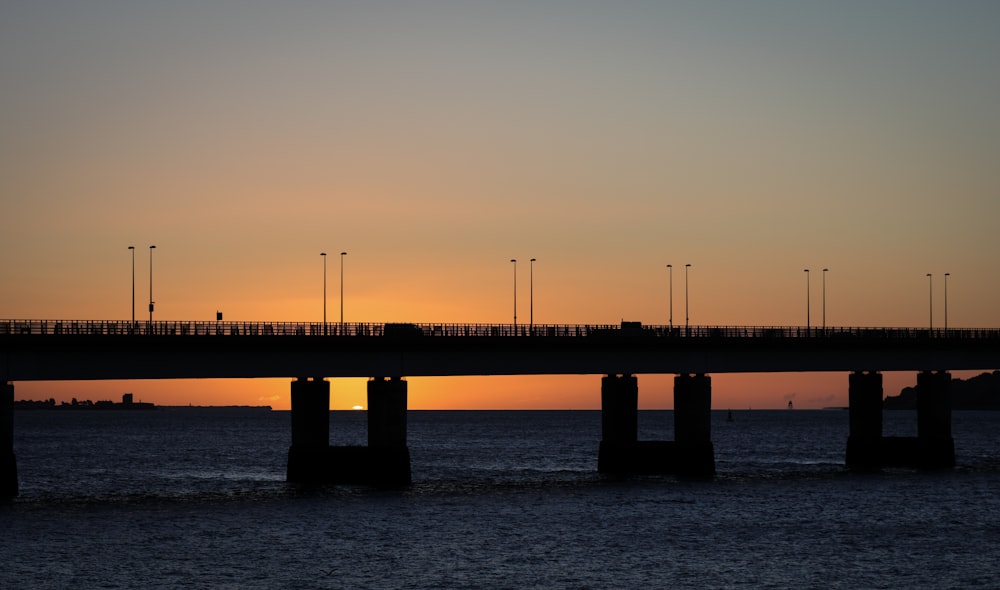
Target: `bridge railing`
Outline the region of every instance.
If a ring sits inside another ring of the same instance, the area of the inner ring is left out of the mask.
[[[253,322],[174,321],[134,322],[126,320],[0,320],[0,335],[60,335],[127,336],[137,335],[238,337],[279,336],[315,337],[376,337],[383,336],[406,337],[491,337],[582,338],[618,337],[654,338],[768,339],[804,338],[817,339],[881,339],[900,340],[937,338],[960,339],[1000,339],[1000,329],[962,328],[940,329],[881,327],[730,326],[644,326],[634,323],[599,325],[578,325],[538,324],[534,325],[433,323],[429,324],[391,323]]]

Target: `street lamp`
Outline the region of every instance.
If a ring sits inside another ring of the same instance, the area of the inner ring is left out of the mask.
[[[822,292],[823,290],[822,302],[823,330],[825,335],[826,325],[826,273],[830,270],[824,267],[822,277],[823,278],[822,285],[823,285]]]
[[[529,289],[529,331],[533,329],[533,263],[537,260],[534,258],[530,258]]]
[[[517,260],[512,258],[509,262],[513,263],[513,323],[516,332],[517,308]]]
[[[931,272],[926,274],[929,280],[929,332],[933,332],[933,301],[932,280],[932,276]]]
[[[324,335],[328,334],[327,333],[327,264],[327,252],[321,252],[320,254],[323,259],[323,319]]]
[[[150,245],[149,248],[149,304],[148,308],[149,314],[150,330],[152,327],[152,317],[154,309],[154,302],[152,298],[152,256],[153,250],[157,247],[154,245]]]
[[[807,335],[810,328],[810,292],[809,269],[803,269],[806,274],[807,281]]]
[[[344,311],[343,313],[344,305],[344,258],[347,254],[347,252],[340,252],[340,318],[341,330],[343,330],[343,325],[344,319],[343,320]]]
[[[689,324],[689,310],[688,303],[689,305],[688,288],[688,271],[691,266],[689,263],[685,265],[685,327],[687,331]]]
[[[131,252],[132,264],[132,269],[131,273],[132,277],[132,304],[131,308],[132,325],[130,328],[130,332],[134,329],[135,321],[135,246],[130,245],[128,248]]]
[[[672,312],[672,263],[665,266],[668,268],[669,280],[669,323],[670,331],[672,332],[673,325]]]
[[[947,294],[948,292],[947,288],[948,280],[950,273],[944,273],[944,327],[945,335],[947,335],[948,327],[948,298]]]

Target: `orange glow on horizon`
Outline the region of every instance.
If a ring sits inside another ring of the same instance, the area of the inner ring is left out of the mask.
[[[601,375],[574,375],[570,376],[522,376],[422,377],[408,379],[408,408],[414,410],[515,410],[522,409],[569,410],[600,409]],[[76,382],[15,382],[15,395],[18,400],[41,400],[53,398],[59,403],[70,399],[120,402],[122,393],[133,393],[135,401],[150,402],[160,406],[270,406],[275,410],[290,410],[290,379],[203,379],[199,380],[119,380]],[[848,373],[785,373],[781,374],[712,374],[712,409],[785,409],[790,400],[798,410],[847,406]],[[640,409],[673,409],[673,375],[638,375]],[[367,378],[339,378],[331,380],[331,410],[351,410],[358,406],[367,408]],[[904,387],[916,385],[916,372],[885,372],[884,377],[884,396],[895,396]],[[980,371],[954,371],[953,378],[970,378]]]

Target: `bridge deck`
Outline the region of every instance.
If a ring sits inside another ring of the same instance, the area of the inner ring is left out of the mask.
[[[698,373],[931,370],[992,370],[1000,367],[1000,329],[961,329],[937,330],[906,328],[740,326],[642,326],[637,323],[606,325],[418,324],[157,321],[153,322],[106,321],[0,320],[0,379],[8,381],[39,380],[293,377],[376,377],[474,375]]]

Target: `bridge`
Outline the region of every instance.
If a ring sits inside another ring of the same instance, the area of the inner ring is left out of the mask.
[[[292,444],[289,451],[288,480],[402,484],[410,481],[410,459],[406,442],[407,376],[601,374],[602,432],[597,468],[602,472],[714,474],[714,453],[710,437],[711,373],[797,372],[849,372],[850,427],[846,463],[865,469],[897,464],[921,467],[953,467],[954,447],[951,437],[950,370],[991,370],[1000,367],[1000,329],[743,326],[649,326],[634,322],[608,325],[341,323],[47,320],[0,320],[0,387],[4,388],[0,410],[4,449],[0,449],[2,488],[10,496],[17,492],[16,461],[13,450],[13,394],[16,381],[66,380],[288,377],[291,381]],[[368,377],[368,447],[330,447],[329,442],[329,378]],[[638,374],[675,374],[675,441],[637,441]],[[882,437],[882,371],[918,371],[917,437]]]

